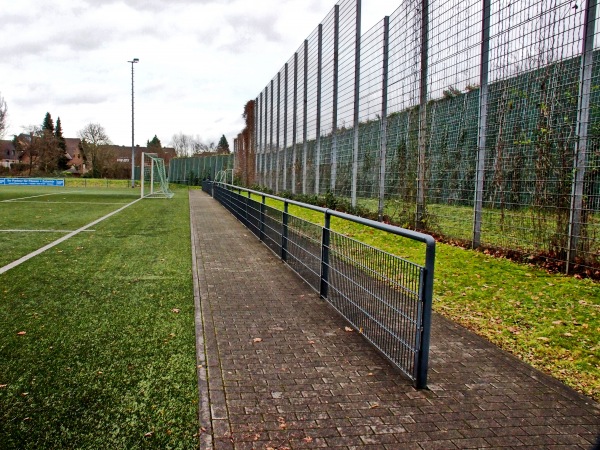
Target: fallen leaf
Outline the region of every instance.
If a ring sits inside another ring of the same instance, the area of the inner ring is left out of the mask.
[[[154,433],[155,432],[150,431],[152,432],[148,432],[143,436],[146,437],[152,437]]]
[[[309,443],[313,442],[313,438],[309,436],[306,437],[302,440],[307,443]]]
[[[350,327],[347,326],[343,329],[347,332],[353,332],[354,330]]]
[[[180,309],[176,308],[171,309],[171,312],[176,313],[176,314],[180,312]]]
[[[315,341],[311,341],[313,340],[307,342],[310,344],[315,344]]]
[[[262,342],[262,338],[254,338],[253,341],[255,343]]]
[[[7,384],[0,384],[0,389],[3,388],[7,387]]]
[[[379,407],[379,404],[375,403],[371,405],[370,408],[370,409],[374,409]]]
[[[538,337],[537,339],[545,342],[549,341],[550,339],[546,337]]]
[[[27,334],[26,333],[25,331],[21,331],[16,334],[20,336]]]

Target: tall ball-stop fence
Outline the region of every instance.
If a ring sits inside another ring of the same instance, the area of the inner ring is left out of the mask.
[[[257,96],[253,146],[256,182],[275,191],[347,197],[353,205],[369,208],[399,224],[435,233],[476,247],[498,248],[543,259],[566,271],[581,270],[592,276],[600,277],[600,73],[596,0],[532,0],[524,3],[511,0],[402,0],[397,10],[363,34],[361,30],[361,0],[341,0]]]
[[[169,182],[173,183],[193,185],[201,185],[202,180],[215,180],[219,172],[233,169],[234,160],[234,155],[230,154],[217,155],[213,154],[209,155],[203,155],[201,154],[197,156],[175,158],[170,161],[169,168]]]

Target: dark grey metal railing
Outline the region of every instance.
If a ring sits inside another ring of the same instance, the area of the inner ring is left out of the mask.
[[[216,199],[296,272],[394,365],[414,381],[416,388],[426,388],[435,254],[435,241],[431,236],[339,212],[223,183],[203,182],[203,189]],[[331,216],[343,219],[425,244],[423,265],[406,260],[331,230]],[[290,204],[322,213],[325,225],[321,226],[292,215],[288,211]],[[267,198],[283,202],[283,210],[266,205]]]

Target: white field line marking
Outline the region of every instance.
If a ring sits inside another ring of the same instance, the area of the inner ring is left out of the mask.
[[[140,197],[132,202],[100,218],[78,229],[39,249],[5,266],[0,268],[0,275],[34,257],[82,232],[108,218],[116,214],[142,199]]]
[[[70,233],[74,231],[75,230],[57,230],[43,229],[39,230],[35,229],[0,229],[0,232],[13,233],[35,232],[61,233]],[[85,232],[93,232],[96,230],[90,230],[86,229]]]
[[[123,202],[71,202],[67,201],[63,202],[43,201],[31,201],[16,199],[6,200],[3,202],[20,203],[24,203],[47,204],[71,204],[102,205],[123,205]]]
[[[0,201],[1,202],[11,202],[32,198],[42,197],[44,196],[59,195],[82,192],[80,191],[76,191],[68,192],[62,191],[64,192],[60,192],[45,194],[36,195],[27,197],[22,197],[11,199],[4,200]]]

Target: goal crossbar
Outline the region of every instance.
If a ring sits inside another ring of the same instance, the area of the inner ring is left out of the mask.
[[[157,153],[147,153],[143,152],[141,160],[141,198],[170,198],[175,194],[170,190],[165,168],[164,159],[158,157]]]

